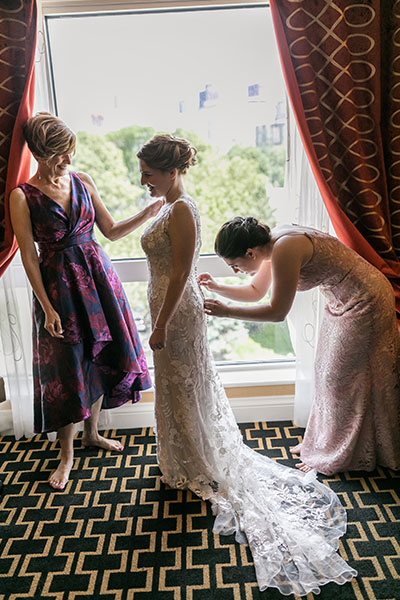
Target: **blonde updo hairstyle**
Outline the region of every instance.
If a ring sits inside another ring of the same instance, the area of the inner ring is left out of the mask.
[[[176,168],[181,174],[185,174],[190,166],[194,166],[197,162],[196,155],[198,150],[194,147],[185,139],[173,136],[169,134],[160,134],[155,136],[141,147],[136,156],[145,162],[150,168],[164,171],[168,171]]]
[[[39,112],[25,123],[22,129],[24,137],[32,154],[38,159],[46,162],[56,156],[61,156],[74,153],[76,142],[76,136],[66,125],[61,119],[47,112]]]

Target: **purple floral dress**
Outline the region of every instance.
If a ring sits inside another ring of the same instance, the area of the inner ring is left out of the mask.
[[[27,182],[20,186],[25,194],[30,210],[34,240],[38,243],[40,254],[40,268],[45,289],[54,308],[60,314],[64,339],[54,338],[44,328],[44,313],[37,299],[33,295],[33,365],[34,387],[34,429],[36,433],[54,431],[68,424],[80,422],[91,415],[91,405],[103,395],[102,408],[113,408],[130,401],[135,402],[140,399],[140,391],[152,386],[143,351],[125,293],[110,260],[93,236],[95,213],[90,194],[76,173],[71,173],[71,211],[69,217],[61,205]]]

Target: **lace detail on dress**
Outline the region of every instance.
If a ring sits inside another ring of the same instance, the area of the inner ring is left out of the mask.
[[[301,270],[297,289],[304,290],[319,286],[326,300],[326,305],[318,341],[318,350],[315,365],[315,392],[312,407],[300,453],[302,461],[321,472],[328,475],[341,471],[354,470],[373,471],[378,464],[396,470],[400,469],[400,340],[395,310],[395,299],[391,284],[383,274],[355,252],[330,235],[307,228],[276,228],[273,233],[277,236],[305,233],[314,244],[313,258]]]
[[[227,535],[235,533],[238,543],[248,543],[252,553],[260,590],[275,586],[284,595],[318,593],[320,586],[331,581],[343,584],[357,574],[337,553],[338,540],[346,531],[346,514],[334,492],[317,481],[315,472],[305,474],[281,465],[251,450],[244,444],[209,350],[202,294],[197,283],[194,265],[179,306],[169,326],[165,349],[154,354],[156,395],[155,402],[157,446],[158,459],[164,482],[175,488],[187,489],[212,503],[215,518],[214,532]],[[171,206],[165,205],[142,235],[142,244],[148,259],[150,274],[148,294],[153,322],[157,316],[167,288],[171,267],[171,250],[168,232],[168,222]],[[187,195],[178,200],[187,203],[193,213],[197,230],[195,265],[200,251],[200,220],[196,205]]]

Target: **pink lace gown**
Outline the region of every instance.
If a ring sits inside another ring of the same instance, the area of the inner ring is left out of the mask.
[[[400,468],[400,337],[397,326],[393,289],[386,277],[356,253],[331,236],[312,229],[294,227],[275,230],[275,238],[304,232],[314,245],[314,256],[301,270],[298,286],[299,291],[319,286],[326,300],[325,312],[318,341],[315,369],[315,390],[312,408],[301,447],[301,460],[318,471],[326,475],[349,470],[373,470],[378,464],[396,470]]]

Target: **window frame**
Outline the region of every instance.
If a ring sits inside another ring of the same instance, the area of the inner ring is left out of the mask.
[[[241,0],[78,0],[38,0],[38,38],[36,68],[37,94],[35,102],[35,110],[48,110],[57,115],[55,89],[52,73],[51,52],[47,32],[47,17],[80,15],[99,15],[107,13],[142,12],[160,12],[186,9],[209,8],[226,8],[238,6],[270,6],[267,0],[253,0],[249,2]],[[266,361],[230,363],[217,365],[225,386],[235,387],[286,384],[292,384],[295,379],[295,358]],[[120,278],[123,283],[149,280],[146,258],[121,258],[111,260]],[[232,271],[217,255],[204,254],[199,257],[198,272],[208,271],[215,277],[233,277]]]
[[[252,0],[248,2],[241,0],[39,0],[41,10],[44,17],[50,15],[57,15],[61,16],[82,13],[98,14],[107,12],[120,12],[136,10],[159,9],[173,9],[207,7],[216,7],[242,5],[262,5],[269,6],[269,0]]]

